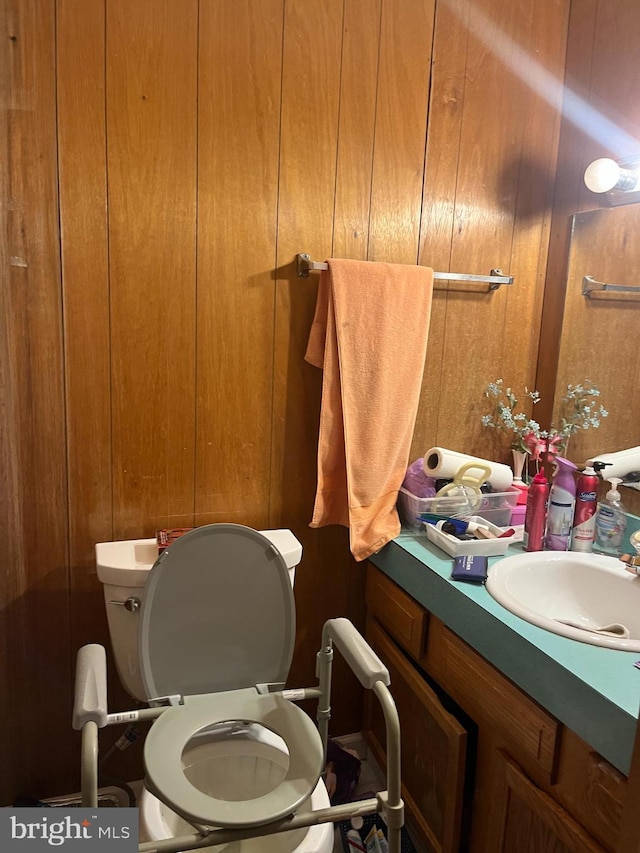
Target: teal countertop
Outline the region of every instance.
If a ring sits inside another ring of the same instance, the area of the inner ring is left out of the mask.
[[[512,614],[494,600],[484,586],[452,581],[450,577],[454,560],[428,541],[426,536],[403,533],[369,560],[556,718],[577,734],[595,750],[623,773],[628,776],[640,703],[640,670],[634,667],[634,662],[640,659],[640,653],[619,651],[590,645],[547,632]],[[511,545],[507,555],[522,552],[522,544]],[[502,558],[489,558],[489,566]]]

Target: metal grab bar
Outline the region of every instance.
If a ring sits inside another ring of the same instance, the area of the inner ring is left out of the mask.
[[[582,291],[582,295],[589,297],[592,292],[621,292],[640,293],[640,286],[612,284],[595,280],[592,276],[585,275],[583,279]]]
[[[435,280],[444,280],[455,281],[488,283],[490,291],[496,290],[502,285],[509,285],[513,284],[514,280],[513,276],[504,275],[500,269],[492,269],[489,276],[462,273],[438,272],[433,273]],[[308,254],[304,253],[300,253],[296,256],[297,270],[298,277],[308,277],[309,273],[328,269],[328,264],[325,262],[317,262],[312,260]]]

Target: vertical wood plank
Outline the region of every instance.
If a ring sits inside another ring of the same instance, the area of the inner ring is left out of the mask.
[[[274,295],[273,272],[275,261],[283,0],[224,0],[204,0],[201,4],[200,34],[198,211],[197,448],[196,522],[233,521],[264,528],[268,525],[274,330]]]
[[[370,210],[379,54],[380,19],[382,0],[346,0],[344,8],[340,100],[333,249],[331,255],[338,258],[366,259],[368,254]]]
[[[441,271],[450,270],[455,208],[455,181],[460,153],[460,140],[465,100],[465,71],[469,37],[468,22],[469,7],[465,0],[450,0],[437,6],[434,25],[433,64],[429,110],[420,241],[419,263]],[[448,303],[446,290],[438,284],[434,289],[429,337],[420,402],[412,446],[411,460],[419,458],[436,442],[440,396],[444,389],[446,366],[442,361]]]
[[[449,0],[437,6],[434,25],[433,67],[429,108],[420,251],[421,263],[439,270],[449,269],[451,244],[454,225],[455,195],[452,177],[456,174],[460,155],[460,138],[465,98],[465,70],[469,36],[469,6],[466,0]]]
[[[333,0],[323,5],[311,5],[303,0],[293,0],[285,6],[278,223],[278,238],[276,298],[273,469],[271,500],[272,521],[293,517],[298,524],[309,524],[313,499],[309,484],[315,480],[314,452],[319,406],[320,377],[318,371],[305,363],[303,359],[315,303],[314,280],[296,280],[293,259],[298,252],[307,251],[314,257],[328,257],[332,241],[336,161],[342,14],[342,0]]]
[[[502,364],[509,365],[509,374],[520,378],[521,385],[535,389],[537,357],[540,335],[547,260],[562,110],[562,82],[568,31],[569,3],[549,4],[529,3],[527,11],[529,16],[528,39],[520,41],[533,74],[524,76],[526,103],[520,152],[517,167],[517,184],[510,264],[510,271],[517,283],[506,292],[506,312],[501,359]],[[537,406],[533,414],[538,418]]]
[[[290,678],[291,684],[312,683],[314,675],[311,649],[317,648],[323,622],[342,607],[344,586],[338,579],[350,567],[346,530],[337,528],[309,530],[316,479],[316,456],[321,379],[320,372],[303,361],[315,303],[317,279],[296,279],[293,259],[297,253],[305,251],[317,258],[329,257],[332,244],[339,106],[343,0],[314,4],[301,0],[287,0],[284,17],[277,262],[271,503],[271,526],[289,526],[303,544],[303,562],[296,576],[297,642]]]
[[[94,545],[113,538],[111,463],[110,326],[108,263],[105,100],[105,0],[59,0],[57,7],[57,88],[61,256],[65,327],[65,373],[70,533],[71,640],[72,652],[87,642],[104,642],[108,639],[101,587],[96,576]]]
[[[424,164],[432,37],[435,0],[413,0],[408,4],[402,0],[384,0],[382,10],[379,77],[378,81],[369,259],[412,264],[417,262],[418,255],[421,199]]]
[[[8,616],[22,591],[25,568],[25,542],[22,531],[21,473],[18,452],[20,431],[19,384],[15,337],[20,335],[15,325],[11,282],[12,274],[12,253],[16,248],[12,239],[13,224],[11,179],[13,167],[10,163],[15,143],[11,133],[13,111],[22,94],[13,84],[13,70],[17,57],[12,48],[18,32],[15,4],[7,0],[0,1],[1,43],[10,47],[0,53],[0,191],[8,203],[0,204],[0,390],[2,402],[0,409],[0,476],[4,485],[0,493],[0,523],[5,533],[5,541],[3,581],[0,587],[0,679],[0,686],[8,701],[0,702],[0,721],[3,731],[11,732],[15,716],[21,711],[13,691],[12,679],[15,675],[11,650],[15,620]],[[19,781],[27,775],[20,770],[17,756],[9,739],[4,746],[1,759],[5,770],[0,790],[0,804],[12,803],[14,779]]]
[[[144,0],[115,0],[107,5],[107,130],[110,256],[114,526],[117,538],[152,534],[156,526],[193,524],[194,505],[196,126],[197,3],[193,0],[176,5],[168,0],[153,3],[153,15]]]
[[[530,22],[529,4],[519,0],[483,0],[479,3],[470,3],[469,32],[465,62],[465,98],[460,140],[460,154],[456,176],[456,203],[451,258],[452,270],[487,273],[493,267],[507,268],[510,254],[516,186],[517,168],[522,144],[523,122],[528,94],[527,88],[514,72],[514,68],[525,54],[518,38],[524,12],[525,21]],[[487,305],[487,300],[479,300],[473,307],[479,310],[483,319],[490,316],[493,328],[502,326],[499,317],[505,306]]]
[[[4,537],[10,543],[3,561],[3,580],[0,591],[0,677],[2,681],[2,727],[6,733],[0,799],[5,804],[28,785],[31,793],[44,794],[69,780],[66,758],[69,750],[69,613],[67,565],[68,525],[62,361],[62,322],[58,249],[55,117],[55,31],[54,2],[4,0],[0,7],[2,83],[3,173],[3,239],[6,243],[2,281],[2,396],[3,467],[7,472],[1,505]],[[42,723],[42,708],[47,708],[46,728]]]

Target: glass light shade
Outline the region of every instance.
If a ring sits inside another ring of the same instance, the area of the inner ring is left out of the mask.
[[[635,171],[621,168],[612,158],[601,158],[591,163],[587,168],[584,175],[584,182],[588,189],[595,193],[604,193],[615,189],[623,191],[633,191],[638,188],[639,176]]]

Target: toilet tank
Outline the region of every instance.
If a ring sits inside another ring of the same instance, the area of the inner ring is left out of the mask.
[[[112,649],[117,671],[122,684],[131,696],[143,702],[147,700],[138,661],[138,638],[139,606],[143,599],[145,585],[150,571],[158,556],[159,551],[156,538],[98,543],[95,547],[98,578],[103,585],[106,611]],[[302,557],[302,545],[289,529],[259,531],[278,548],[287,566],[292,587],[295,579],[295,569]]]
[[[97,577],[103,585],[106,612],[113,654],[120,681],[131,696],[141,701],[146,701],[138,660],[138,629],[139,615],[134,602],[141,604],[147,577],[158,555],[158,545],[155,538],[100,543],[96,544]]]

